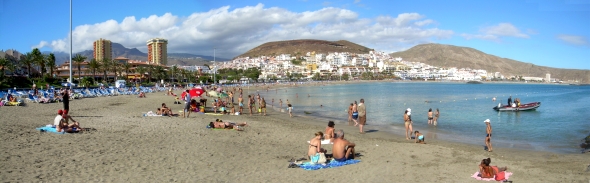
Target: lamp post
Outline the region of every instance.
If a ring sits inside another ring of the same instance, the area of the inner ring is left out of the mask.
[[[70,0],[70,48],[69,71],[69,84],[71,89],[72,87],[72,82],[73,84],[72,75],[72,46],[73,48],[72,39],[72,33],[73,35],[72,28],[72,0]]]
[[[214,84],[218,83],[216,81],[217,77],[216,79],[215,74],[217,71],[217,65],[215,65],[215,48],[213,48],[213,84]]]

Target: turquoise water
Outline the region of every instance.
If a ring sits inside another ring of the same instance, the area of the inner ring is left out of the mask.
[[[399,134],[403,134],[404,130],[403,121],[403,113],[406,108],[411,108],[414,130],[420,130],[427,137],[466,143],[484,145],[485,125],[483,121],[490,118],[493,129],[493,141],[494,147],[506,147],[555,152],[579,152],[578,144],[590,131],[590,86],[581,86],[542,84],[491,84],[439,83],[413,82],[409,83],[389,82],[365,83],[339,85],[313,86],[303,86],[267,92],[259,91],[260,95],[266,98],[268,105],[274,97],[274,104],[278,107],[278,99],[283,99],[283,108],[286,108],[286,98],[293,104],[295,115],[312,115],[327,119],[317,123],[326,123],[328,119],[333,120],[342,124],[347,123],[347,110],[350,103],[364,98],[367,109],[367,130],[371,129]],[[542,106],[535,111],[509,112],[498,112],[491,109],[500,102],[506,103],[509,95],[513,98],[521,98],[521,103],[542,102]],[[427,125],[427,113],[429,108],[440,110],[441,114],[436,127]],[[305,114],[304,111],[311,112],[311,114]],[[498,98],[494,103],[493,97]]]

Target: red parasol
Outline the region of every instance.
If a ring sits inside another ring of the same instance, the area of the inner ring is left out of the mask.
[[[200,88],[194,88],[189,91],[189,92],[191,96],[192,97],[196,97],[201,96],[204,92],[204,90]]]

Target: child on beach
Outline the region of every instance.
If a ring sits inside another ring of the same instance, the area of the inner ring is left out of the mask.
[[[414,132],[415,136],[415,143],[426,144],[425,141],[424,135],[419,132],[420,131],[416,131]]]

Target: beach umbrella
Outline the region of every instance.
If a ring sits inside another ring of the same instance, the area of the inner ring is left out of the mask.
[[[204,90],[200,88],[194,88],[189,91],[189,92],[191,96],[192,97],[196,97],[201,96],[204,92]]]
[[[224,93],[220,93],[219,92],[218,97],[222,97],[223,98],[228,97],[228,94]]]
[[[218,92],[214,91],[211,91],[207,92],[210,96],[215,97],[216,97],[218,96]]]
[[[221,92],[222,90],[222,88],[220,86],[218,89],[217,87],[217,92]]]

